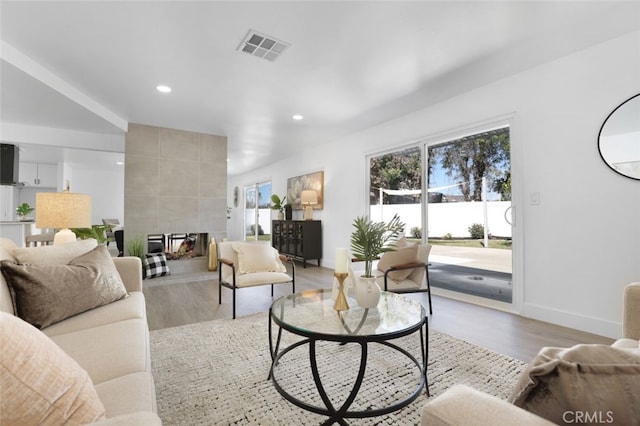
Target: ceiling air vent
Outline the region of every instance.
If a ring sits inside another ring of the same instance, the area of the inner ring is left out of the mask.
[[[246,36],[236,50],[274,62],[291,44],[278,40],[273,37],[262,34],[250,29]]]

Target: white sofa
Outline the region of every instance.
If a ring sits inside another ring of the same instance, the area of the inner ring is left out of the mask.
[[[426,403],[423,407],[421,421],[421,426],[468,425],[494,425],[499,426],[516,425],[549,425],[554,424],[541,417],[523,409],[509,402],[479,391],[464,385],[455,385],[433,400]],[[638,373],[640,362],[640,281],[626,286],[624,291],[623,336],[612,345],[612,352],[619,348],[635,358],[632,367]],[[626,424],[615,416],[619,414],[615,410],[610,412],[596,413],[603,423],[611,423],[614,419],[616,424]],[[640,401],[640,378],[636,383],[632,377],[630,382],[635,384],[635,388],[631,387],[628,394],[636,401]],[[633,417],[630,424],[640,424],[640,410],[629,407]],[[576,420],[575,413],[568,412],[567,423],[582,423]],[[590,389],[587,393],[596,395],[601,391]],[[606,394],[612,390],[608,388],[600,390]],[[640,403],[627,405],[639,407]],[[585,411],[584,415],[595,415]],[[600,349],[596,347],[587,349]]]
[[[104,407],[106,420],[99,421],[94,424],[107,425],[160,425],[161,421],[156,412],[156,400],[153,378],[151,373],[149,331],[146,316],[145,300],[142,291],[141,260],[136,257],[123,257],[112,259],[129,295],[125,298],[71,317],[40,330],[82,367],[87,372]],[[15,315],[13,304],[7,283],[4,276],[0,273],[0,310]],[[12,241],[0,237],[0,260],[14,260],[12,253],[16,247]],[[37,250],[41,248],[30,248],[26,250]]]

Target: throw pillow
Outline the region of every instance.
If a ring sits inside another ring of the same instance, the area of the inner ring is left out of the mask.
[[[109,253],[105,245],[99,245],[89,252],[72,260],[68,265],[20,265],[10,261],[0,261],[0,268],[9,286],[17,315],[21,318],[40,329],[85,311],[114,302],[127,296],[127,291]]]
[[[4,260],[5,259],[13,259],[12,251],[17,248],[17,246],[12,240],[5,238],[0,238],[0,259]]]
[[[11,295],[9,289],[4,280],[1,280],[2,276],[0,273],[0,311],[6,312],[14,314],[15,313],[15,309]],[[15,260],[11,254],[12,250],[17,247],[15,243],[11,240],[4,238],[0,238],[0,260]]]
[[[393,266],[396,266],[413,262],[417,262],[418,246],[417,244],[407,244],[407,245],[392,251],[386,252],[382,255],[378,263],[377,267],[379,271],[385,272]],[[412,273],[414,269],[405,269],[401,270],[389,272],[388,277],[397,282],[403,281]]]
[[[0,313],[0,340],[2,344],[0,355],[0,409],[2,424],[13,425],[59,424],[78,425],[91,423],[105,418],[105,408],[100,400],[89,376],[75,361],[40,331],[18,318],[6,313]]]
[[[80,240],[60,245],[16,248],[12,250],[12,254],[18,264],[45,265],[53,265],[68,264],[71,260],[92,250],[97,246],[97,240],[91,239]]]
[[[606,423],[625,424],[640,424],[640,356],[630,351],[603,345],[579,345],[569,348],[543,348],[527,367],[511,397],[513,404],[557,424],[574,423],[577,415],[590,417]]]
[[[261,243],[241,243],[239,244],[233,244],[233,248],[236,252],[238,257],[238,274],[243,274],[259,272],[287,272],[286,268],[280,260],[278,252],[276,249],[267,244]]]
[[[166,256],[164,252],[160,253],[149,253],[145,255],[145,262],[146,278],[151,278],[168,275],[170,274],[170,270],[167,264]]]
[[[409,245],[413,245],[416,243],[413,243],[407,240],[406,237],[403,236],[396,240],[395,245],[396,248],[400,248],[405,247]]]

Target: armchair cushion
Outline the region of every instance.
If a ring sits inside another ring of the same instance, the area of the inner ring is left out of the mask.
[[[640,341],[640,282],[635,282],[627,285],[624,290],[623,325],[623,338],[636,340]]]
[[[407,246],[398,248],[392,251],[386,252],[382,255],[378,263],[377,267],[380,272],[385,272],[390,268],[394,266],[417,262],[418,246],[417,244],[408,244]],[[404,281],[413,271],[413,269],[404,269],[401,270],[389,272],[388,277],[395,281]]]
[[[640,374],[640,355],[637,351],[614,348],[606,345],[578,345],[567,349],[557,348],[543,348],[528,366],[512,395],[511,400],[514,404],[557,424],[567,423],[566,412],[595,413],[610,423],[614,420],[616,424],[640,424],[640,397],[637,393]]]
[[[100,400],[89,376],[73,359],[41,332],[25,322],[8,313],[0,313],[0,339],[2,346],[0,353],[0,408],[3,424],[63,424],[80,425],[104,419],[105,409]]]
[[[270,284],[287,283],[292,281],[292,277],[285,273],[279,272],[257,272],[255,273],[236,275],[236,286],[240,288],[245,287],[249,287]],[[228,276],[223,279],[228,283],[233,283],[233,276]]]
[[[75,258],[69,264],[55,265],[19,265],[10,261],[2,261],[0,268],[10,288],[17,315],[37,328],[43,328],[72,316],[126,297],[128,293],[105,245],[100,245],[87,253]]]
[[[533,414],[519,408],[495,396],[485,393],[462,384],[456,384],[440,395],[426,403],[423,407],[421,415],[421,426],[455,426],[478,425],[505,426],[553,426],[553,424]]]
[[[274,272],[287,273],[286,268],[280,260],[277,250],[269,245],[260,243],[237,243],[232,246],[237,255],[238,262],[237,267],[238,274],[245,274],[261,272]]]

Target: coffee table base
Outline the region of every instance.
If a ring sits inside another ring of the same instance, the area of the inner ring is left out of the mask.
[[[421,352],[422,364],[411,354],[403,348],[386,340],[378,339],[371,341],[360,339],[349,340],[349,343],[358,343],[361,349],[360,362],[358,374],[349,395],[340,407],[335,407],[326,392],[318,371],[316,343],[327,339],[306,338],[290,345],[278,353],[283,329],[279,327],[275,347],[273,343],[271,314],[269,320],[269,339],[272,362],[269,375],[276,389],[286,400],[303,409],[311,412],[329,417],[324,424],[338,423],[346,426],[345,418],[362,418],[379,416],[396,411],[408,405],[418,397],[422,389],[426,389],[426,394],[430,397],[427,378],[428,348],[428,332],[427,317],[419,328],[421,343]],[[385,407],[363,411],[350,411],[349,409],[357,397],[365,375],[369,349],[369,343],[377,343],[388,347],[404,355],[420,370],[420,380],[416,388],[407,398]],[[308,344],[310,365],[315,385],[319,395],[326,407],[312,405],[293,396],[280,385],[274,373],[276,366],[282,357],[294,349]]]

